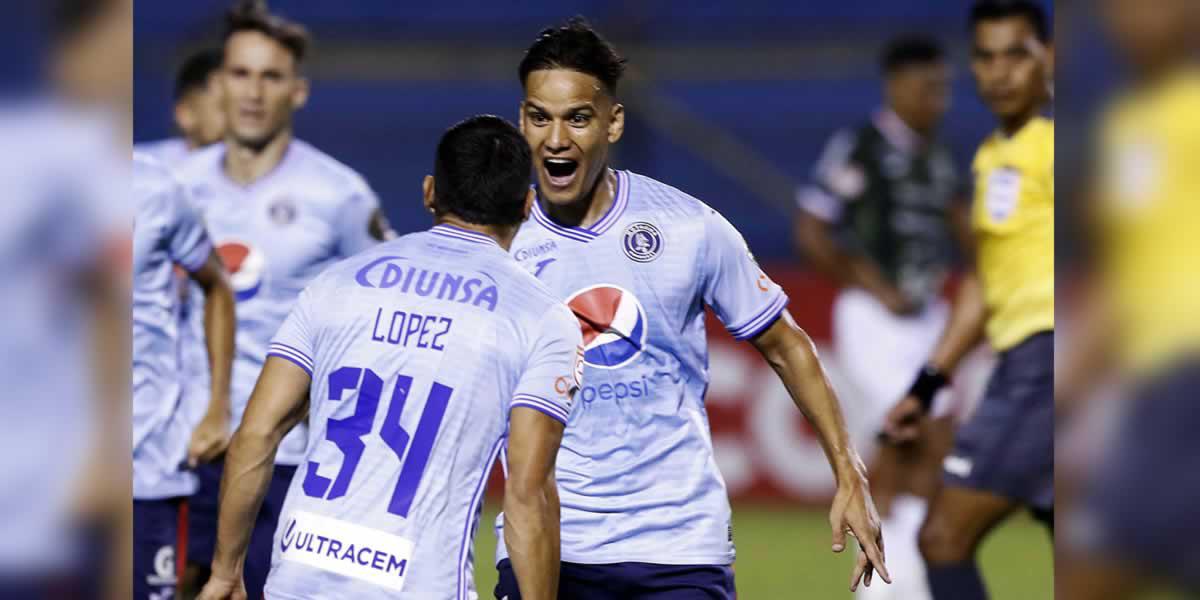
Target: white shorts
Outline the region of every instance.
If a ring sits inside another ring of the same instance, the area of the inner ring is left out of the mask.
[[[919,313],[908,316],[896,316],[869,293],[858,288],[847,288],[840,292],[834,303],[833,320],[833,342],[838,361],[854,388],[842,393],[857,393],[861,400],[855,404],[864,408],[866,414],[846,416],[875,431],[879,430],[887,413],[902,397],[911,385],[918,371],[927,361],[936,344],[949,317],[949,305],[940,298],[931,302]],[[939,399],[934,408],[934,414],[945,414],[945,399]]]

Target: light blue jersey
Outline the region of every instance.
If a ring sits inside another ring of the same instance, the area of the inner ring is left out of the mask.
[[[317,275],[332,264],[378,243],[379,233],[371,234],[372,221],[379,223],[377,199],[360,175],[304,142],[292,141],[280,165],[250,186],[242,186],[229,179],[224,170],[225,145],[220,143],[199,151],[180,165],[180,173],[228,271],[237,302],[237,333],[231,385],[232,426],[236,429],[263,364],[269,343],[303,289]],[[202,334],[203,302],[195,294],[184,354],[189,363],[188,372],[199,379],[189,382],[189,391],[207,398],[209,381]],[[284,438],[276,463],[295,466],[303,455],[305,444],[303,425]]]
[[[486,477],[505,442],[510,409],[527,406],[564,423],[570,419],[573,393],[579,384],[581,335],[576,319],[555,296],[487,236],[440,224],[427,232],[410,234],[342,262],[318,278],[305,292],[271,344],[269,353],[292,362],[311,374],[308,450],[288,492],[275,538],[268,598],[376,598],[475,599],[472,548]]]
[[[134,146],[136,153],[152,158],[169,167],[180,164],[194,152],[188,145],[187,141],[179,136],[155,141],[140,143]]]
[[[589,229],[556,225],[535,203],[534,215],[521,229],[512,246],[513,256],[573,309],[583,333],[585,370],[579,405],[569,422],[557,461],[562,520],[562,560],[580,563],[730,564],[735,559],[726,487],[715,461],[704,401],[709,375],[703,310],[709,306],[737,339],[750,339],[771,325],[787,306],[787,296],[757,265],[741,235],[724,218],[702,202],[648,177],[617,171],[617,188],[612,209]],[[503,543],[496,554],[504,559]]]
[[[212,252],[212,245],[199,219],[186,200],[183,188],[162,164],[152,158],[134,154],[132,182],[136,207],[133,242],[132,336],[133,346],[132,369],[133,401],[132,405],[133,497],[137,499],[156,499],[191,495],[198,485],[194,474],[180,469],[194,423],[185,409],[180,360],[178,298],[174,273],[175,265],[192,272],[202,267]]]

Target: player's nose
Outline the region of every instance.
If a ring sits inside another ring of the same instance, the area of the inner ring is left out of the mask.
[[[566,150],[569,146],[569,137],[567,133],[565,123],[560,122],[556,122],[551,125],[548,137],[546,141],[547,150],[552,152]]]

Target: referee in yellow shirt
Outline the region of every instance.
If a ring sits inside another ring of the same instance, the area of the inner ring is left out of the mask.
[[[1072,342],[1057,380],[1059,413],[1076,420],[1077,405],[1099,373],[1119,373],[1131,396],[1109,446],[1099,458],[1079,503],[1063,520],[1063,559],[1058,568],[1060,593],[1072,600],[1113,600],[1133,597],[1152,581],[1173,583],[1192,598],[1200,594],[1200,464],[1198,392],[1200,385],[1200,167],[1200,4],[1193,0],[1106,0],[1097,3],[1116,46],[1127,64],[1130,82],[1108,105],[1100,127],[1098,160],[1088,216],[1097,243],[1093,282],[1074,324]]]
[[[1046,14],[1038,3],[1028,0],[982,0],[975,3],[969,16],[973,40],[971,66],[980,94],[1000,123],[998,129],[981,144],[973,164],[975,191],[972,219],[977,261],[976,271],[964,280],[938,344],[907,395],[888,415],[884,435],[900,443],[919,435],[921,419],[962,358],[985,337],[1000,356],[981,403],[956,436],[955,447],[944,462],[944,486],[934,498],[919,540],[934,600],[982,600],[988,597],[974,557],[981,540],[994,526],[1024,506],[1051,527],[1053,518],[1054,352],[1054,120],[1043,115],[1051,103],[1051,36]]]

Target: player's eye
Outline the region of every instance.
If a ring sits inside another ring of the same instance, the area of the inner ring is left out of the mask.
[[[576,126],[582,126],[587,125],[590,120],[590,116],[583,114],[578,114],[578,113],[571,116],[569,120],[570,124]]]
[[[547,116],[543,113],[539,112],[531,112],[529,117],[532,123],[539,125],[545,124],[548,120]]]

